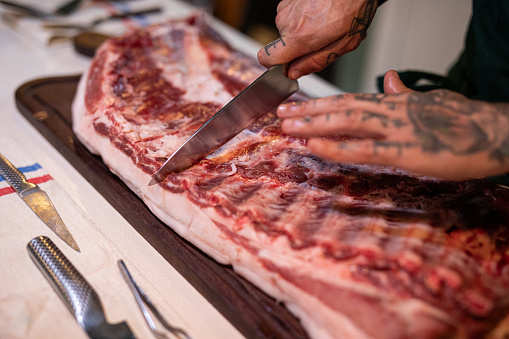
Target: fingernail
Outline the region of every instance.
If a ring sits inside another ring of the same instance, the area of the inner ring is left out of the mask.
[[[293,115],[290,113],[298,110],[298,109],[301,104],[302,103],[293,102],[292,103],[284,104],[280,105],[277,110],[277,115],[280,117],[285,117]]]
[[[285,117],[289,109],[287,105],[280,105],[277,110],[277,115],[280,117]]]
[[[289,116],[292,109],[293,105],[289,104],[282,104],[284,105],[280,105],[277,110],[277,115],[281,117],[284,117]]]

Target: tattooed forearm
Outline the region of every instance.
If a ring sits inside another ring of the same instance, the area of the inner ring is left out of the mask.
[[[279,38],[266,45],[264,49],[265,49],[266,54],[270,56],[271,55],[270,51],[271,49],[275,49],[279,46],[285,46],[285,42],[284,41],[282,38]]]
[[[364,14],[362,18],[356,17],[353,20],[350,29],[349,36],[352,36],[356,34],[360,34],[361,36],[365,36],[368,28],[373,17],[376,7],[377,0],[367,0],[366,6]]]

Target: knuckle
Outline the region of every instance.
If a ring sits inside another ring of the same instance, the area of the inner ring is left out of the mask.
[[[342,100],[350,101],[354,99],[355,98],[355,94],[351,93],[342,93],[344,94],[340,94]]]
[[[286,25],[286,20],[285,16],[284,16],[280,13],[278,13],[275,18],[275,22],[276,26],[280,32],[284,31],[284,29]]]
[[[285,1],[283,0],[284,1],[280,1],[277,6],[276,11],[276,13],[280,14],[279,13],[281,12]]]
[[[313,72],[321,71],[327,64],[326,65],[326,60],[321,55],[315,54],[317,55],[312,55],[308,60],[307,64],[308,68],[308,71]]]
[[[338,107],[340,105],[341,108],[346,111],[351,111],[351,113],[355,113],[353,110],[355,106],[355,101],[356,95],[352,93],[344,93],[337,95],[336,99]]]
[[[345,53],[350,52],[358,48],[362,40],[360,37],[354,37],[354,38],[349,40],[345,45],[343,49],[344,54]]]

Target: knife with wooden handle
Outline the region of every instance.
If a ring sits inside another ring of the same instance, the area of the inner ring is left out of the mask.
[[[45,224],[65,242],[71,247],[80,253],[79,247],[68,229],[65,225],[48,196],[44,191],[40,189],[38,185],[28,182],[24,174],[20,171],[4,156],[0,153],[0,173],[4,178],[17,193]]]
[[[70,311],[76,319],[78,323],[90,338],[116,339],[131,339],[135,337],[128,325],[125,321],[117,324],[111,324],[107,322],[103,308],[99,297],[92,287],[54,243],[47,236],[40,236],[31,240],[27,245],[27,249],[31,258],[47,279]]]

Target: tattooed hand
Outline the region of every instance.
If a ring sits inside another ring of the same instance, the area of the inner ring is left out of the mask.
[[[313,1],[305,0],[282,0],[277,7],[276,25],[281,37],[267,45],[258,52],[258,59],[260,63],[268,68],[273,65],[291,63],[288,72],[288,76],[293,79],[321,70],[345,53],[352,51],[358,47],[361,41],[365,38],[367,29],[376,11],[378,0],[317,0]]]
[[[385,94],[347,94],[315,99],[306,102],[281,105],[278,110],[279,117],[283,119],[282,128],[284,133],[309,137],[308,146],[311,151],[320,156],[339,162],[360,164],[365,163],[382,165],[402,168],[412,173],[452,180],[457,180],[501,174],[509,171],[509,103],[492,103],[470,100],[460,94],[445,90],[437,90],[424,93],[411,91],[402,84],[396,72],[390,70],[385,77]],[[316,138],[335,135],[337,138]]]

